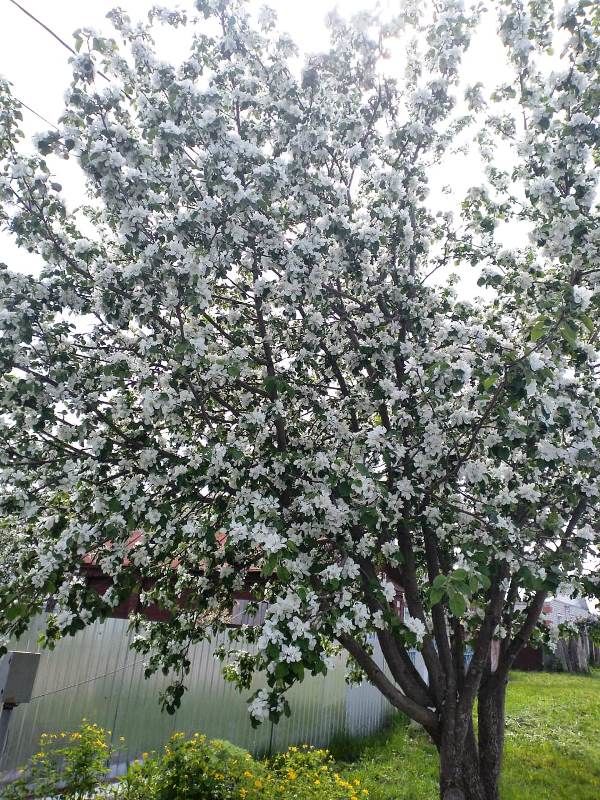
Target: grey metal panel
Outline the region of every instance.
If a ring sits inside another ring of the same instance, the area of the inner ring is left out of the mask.
[[[188,688],[181,707],[173,717],[160,711],[158,693],[166,687],[169,679],[159,674],[144,680],[142,658],[129,649],[130,640],[127,620],[112,619],[91,626],[75,636],[60,641],[54,651],[43,651],[30,703],[18,706],[13,713],[6,750],[0,762],[0,772],[8,773],[23,763],[37,750],[41,733],[76,729],[84,717],[111,731],[112,744],[118,748],[114,759],[116,772],[142,753],[161,749],[173,732],[181,731],[187,734],[200,731],[212,738],[225,738],[258,754],[284,749],[294,743],[326,744],[334,734],[344,731],[354,735],[369,733],[378,728],[390,714],[391,707],[378,691],[367,683],[351,688],[344,681],[344,658],[340,657],[336,667],[325,677],[308,677],[290,692],[291,718],[285,718],[276,726],[266,723],[253,730],[250,724],[246,701],[252,690],[262,685],[259,679],[251,691],[240,693],[222,677],[220,662],[214,658],[214,649],[221,642],[196,644],[191,651],[191,670],[185,681]],[[43,627],[43,619],[38,617],[18,643],[19,650],[36,650],[38,636]],[[376,649],[376,658],[383,664],[381,653]]]
[[[264,725],[253,730],[247,710],[247,700],[250,694],[261,685],[260,680],[249,690],[239,692],[232,684],[225,681],[221,673],[221,664],[214,656],[215,648],[226,640],[224,636],[213,643],[206,643],[197,646],[193,649],[191,670],[186,682],[188,689],[182,704],[175,717],[175,729],[189,734],[199,731],[212,738],[222,738],[227,739],[254,752],[262,752],[268,749],[270,737],[270,725]]]
[[[125,626],[121,620],[110,620],[102,626],[94,626],[77,636],[61,641],[54,651],[43,651],[31,702],[20,706],[14,712],[2,766],[9,769],[18,765],[37,749],[40,736],[43,732],[74,729],[85,717],[111,730],[115,710],[110,701],[110,683],[119,676],[115,671],[122,667],[126,653],[119,645],[125,632]],[[41,620],[37,622],[28,633],[26,640],[19,643],[34,649],[38,633],[42,629]],[[114,673],[107,677],[102,677],[107,673]]]
[[[415,649],[410,649],[409,654],[410,658],[420,675],[422,679],[426,682],[428,682],[428,674],[426,666],[421,652]]]
[[[387,721],[393,712],[393,708],[376,687],[364,680],[361,684],[348,687],[346,701],[346,733],[357,736],[364,736],[373,733]],[[373,649],[373,657],[389,679],[389,671],[378,642],[372,637],[371,642]]]
[[[288,695],[292,713],[289,718],[284,718],[275,726],[273,734],[273,751],[285,750],[290,744],[307,743],[321,746],[327,744],[334,734],[345,731],[346,719],[345,707],[347,687],[344,680],[344,659],[338,658],[335,668],[329,671],[326,676],[306,677],[303,682],[295,685]]]

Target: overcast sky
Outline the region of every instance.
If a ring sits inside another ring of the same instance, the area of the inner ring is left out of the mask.
[[[57,121],[63,107],[63,96],[71,77],[68,51],[47,32],[29,18],[9,0],[0,0],[0,73],[14,84],[14,95],[52,123]],[[72,34],[79,27],[91,27],[110,32],[111,26],[105,17],[107,12],[118,4],[134,18],[144,18],[153,5],[193,9],[193,0],[86,0],[19,0],[20,4],[45,23],[67,42],[73,43]],[[266,4],[277,10],[281,28],[290,33],[303,52],[319,51],[327,45],[327,34],[324,18],[333,7],[346,16],[374,5],[368,0],[274,0]],[[495,85],[507,76],[503,51],[495,35],[492,14],[477,34],[463,65],[467,82],[483,81],[487,85]],[[436,178],[438,188],[443,184],[452,185],[456,199],[463,196],[468,187],[478,182],[480,164],[472,158],[461,159],[457,156],[443,166]],[[82,186],[76,164],[71,161],[58,164],[58,177],[64,188],[64,194],[69,205],[74,206],[83,201]],[[16,251],[5,235],[0,237],[0,259],[5,261],[13,268],[36,271],[36,258]],[[171,39],[165,38],[161,56],[166,60],[180,60],[182,52],[177,43],[179,34],[174,32]],[[49,127],[24,108],[24,129],[27,136]],[[380,5],[386,12],[398,7],[398,0],[380,0]],[[264,4],[261,0],[251,0],[251,6],[258,8]],[[467,284],[474,284],[469,275]]]
[[[61,111],[63,93],[70,79],[69,54],[61,45],[8,0],[0,0],[0,73],[14,83],[16,95],[50,121],[56,121]],[[64,0],[19,0],[20,4],[46,24],[67,42],[72,43],[72,32],[81,27],[92,27],[110,32],[111,26],[105,18],[107,12],[116,6],[123,8],[134,18],[144,19],[150,7],[157,5],[187,9],[193,9],[193,0]],[[346,15],[373,6],[368,0],[301,0],[273,0],[267,3],[252,0],[251,5],[257,8],[265,4],[277,10],[282,29],[289,32],[302,48],[309,51],[322,49],[327,40],[324,17],[334,7]],[[39,120],[28,118],[26,124],[35,130],[44,125]],[[390,7],[393,0],[384,0],[383,7]],[[164,58],[169,59],[168,47]]]

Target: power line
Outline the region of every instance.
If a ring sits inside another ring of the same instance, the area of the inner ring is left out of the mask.
[[[22,6],[15,0],[9,0],[9,1],[31,19],[43,28],[63,46],[69,50],[72,54],[77,55],[76,51],[64,40],[44,23]]]
[[[47,119],[21,100],[13,94],[13,99],[19,103],[22,107],[26,109],[48,125],[55,129],[55,130],[59,130],[57,126],[53,123]]]
[[[23,13],[41,27],[72,54],[76,57],[78,54],[75,49],[56,33],[47,25],[21,5],[15,0],[8,0]],[[106,80],[110,82],[110,80],[104,73],[97,69],[97,74]]]
[[[79,682],[53,690],[31,697],[30,702],[39,699],[88,684],[100,679],[114,675],[119,672],[123,671],[138,665],[144,663],[145,659],[142,659],[126,664],[114,670],[101,674],[97,675]]]

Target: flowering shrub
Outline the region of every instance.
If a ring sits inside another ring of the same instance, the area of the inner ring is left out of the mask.
[[[263,782],[255,780],[254,787],[246,793],[244,787],[240,792],[240,797],[246,800],[269,800],[277,798],[284,800],[359,800],[368,797],[368,791],[362,788],[357,778],[351,782],[343,778],[334,770],[333,759],[327,750],[319,749],[303,746],[302,748],[290,747],[288,751],[276,756],[269,765]]]
[[[276,800],[364,800],[369,795],[357,779],[351,783],[334,771],[333,759],[327,751],[306,746],[294,747],[266,762],[257,761],[248,753],[226,742],[216,740],[211,741],[198,734],[187,740],[182,734],[176,734],[165,748],[163,754],[151,756],[131,766],[115,793],[120,800]]]
[[[83,800],[94,797],[104,797],[113,800],[276,800],[365,800],[369,792],[357,780],[347,781],[334,770],[334,760],[327,750],[313,748],[307,745],[292,748],[268,761],[256,761],[250,753],[224,740],[210,740],[198,733],[187,739],[182,732],[172,736],[162,753],[144,754],[143,759],[133,763],[118,784],[101,786],[108,776],[109,732],[84,720],[78,731],[42,735],[40,751],[33,756],[18,780],[7,786],[0,794],[1,800],[22,800],[59,796]]]
[[[162,754],[152,754],[143,760],[132,765],[121,782],[117,795],[125,800],[234,800],[247,796],[254,787],[253,778],[259,767],[249,753],[225,741],[219,740],[208,740],[204,735],[196,734],[187,740],[183,733],[177,733],[170,739]]]
[[[106,777],[110,747],[108,741],[110,733],[97,725],[83,720],[78,730],[73,732],[51,733],[43,734],[40,741],[40,750],[31,759],[19,779],[6,787],[0,795],[3,800],[25,800],[25,798],[44,798],[58,794],[79,800],[95,796],[97,786],[102,779]]]

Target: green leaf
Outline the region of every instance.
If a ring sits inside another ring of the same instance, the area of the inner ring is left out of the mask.
[[[272,574],[275,570],[277,566],[279,559],[279,555],[276,553],[272,553],[265,561],[262,567],[261,571],[264,576],[268,576]]]
[[[570,345],[575,345],[577,340],[577,332],[572,326],[565,322],[561,326],[560,330],[563,337]]]
[[[305,670],[303,664],[299,662],[294,662],[290,665],[292,671],[297,677],[298,681],[302,681],[304,678],[304,674]]]
[[[301,586],[297,588],[296,593],[300,599],[303,603],[306,602],[307,597],[308,595],[308,591],[306,587],[302,586]]]
[[[486,574],[482,573],[478,575],[480,585],[486,590],[490,589],[491,583],[490,579]]]
[[[286,392],[290,388],[286,381],[283,378],[275,376],[266,376],[263,381],[264,386],[266,391],[271,395],[280,392]]]
[[[464,569],[461,568],[454,570],[451,577],[453,581],[464,582],[468,577],[468,572]]]
[[[465,597],[461,594],[455,593],[451,593],[449,596],[449,604],[451,612],[455,617],[462,617],[465,613],[467,609],[467,605]]]
[[[335,485],[335,489],[336,493],[342,498],[349,498],[351,495],[351,486],[348,481],[344,481]]]
[[[7,620],[13,620],[20,616],[23,610],[19,605],[13,605],[4,610],[4,614]]]
[[[370,530],[374,530],[379,517],[376,510],[372,508],[367,508],[362,511],[360,515],[360,522],[366,527]]]
[[[435,605],[441,601],[444,595],[443,589],[431,587],[429,594],[431,606]]]
[[[486,377],[483,381],[483,386],[485,390],[487,390],[494,386],[500,377],[499,373],[493,373]]]
[[[546,330],[548,318],[542,317],[537,320],[532,329],[530,335],[530,340],[534,342],[538,341],[544,334]]]
[[[278,679],[282,679],[286,677],[288,673],[289,669],[287,663],[279,662],[275,669],[275,677]]]

